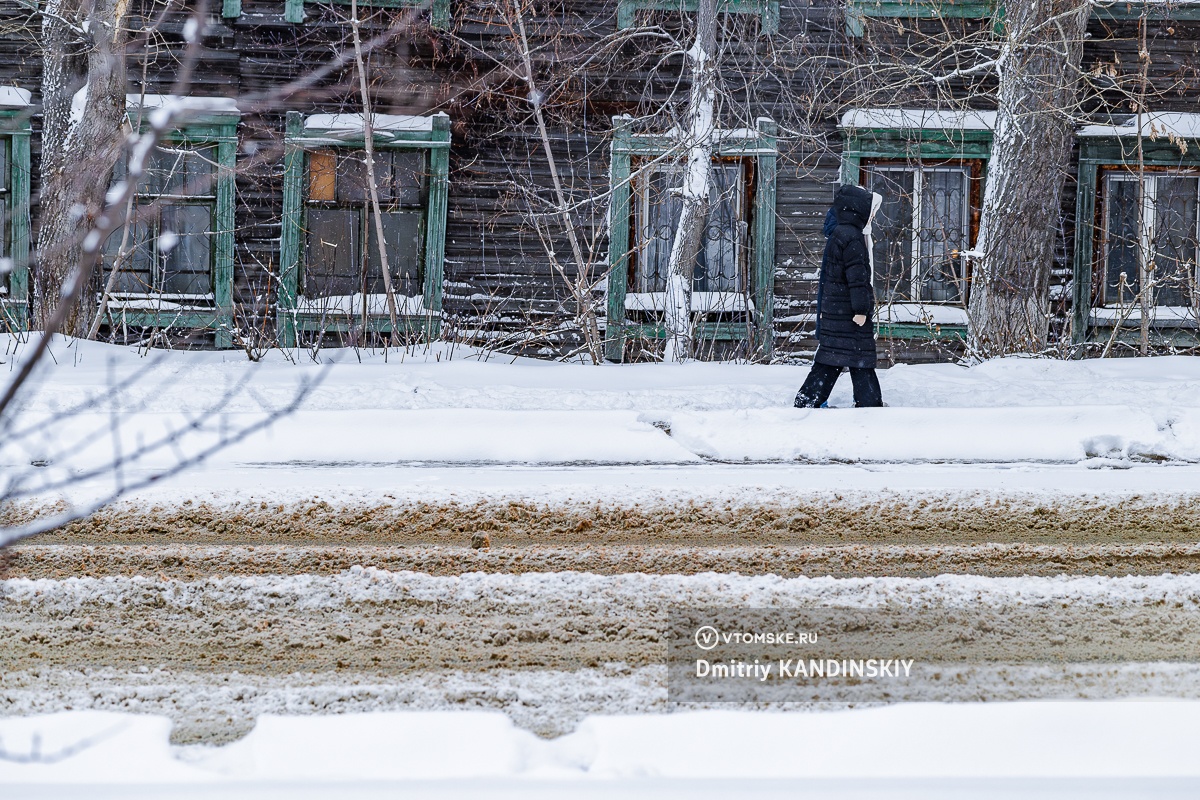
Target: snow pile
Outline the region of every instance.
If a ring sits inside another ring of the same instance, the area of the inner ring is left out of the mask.
[[[985,462],[1041,461],[1048,462],[1074,462],[1089,458],[1134,459],[1148,461],[1200,461],[1200,408],[1155,409],[1155,413],[1127,407],[1092,406],[1069,408],[1008,408],[986,409],[939,408],[936,412],[911,408],[774,410],[693,412],[643,417],[670,429],[673,440],[701,457],[725,461],[793,461],[920,462],[924,461]]]
[[[996,112],[970,109],[956,110],[922,109],[852,108],[844,113],[839,126],[844,129],[965,130],[994,130]]]
[[[19,88],[10,86],[0,86],[0,107],[7,108],[22,108],[31,105],[31,94],[29,90]]]
[[[476,572],[455,576],[436,576],[415,572],[356,567],[336,575],[238,576],[190,581],[132,577],[45,579],[10,579],[0,583],[0,597],[13,612],[77,616],[90,606],[156,607],[179,611],[207,609],[238,609],[261,613],[280,613],[288,609],[337,611],[353,604],[423,603],[446,607],[484,602],[497,608],[535,608],[550,602],[561,608],[576,605],[588,607],[598,614],[683,607],[724,607],[977,608],[984,606],[1006,609],[1016,604],[1052,608],[1069,604],[1135,608],[1168,606],[1195,610],[1200,603],[1200,576],[1190,575],[995,578],[970,575],[944,575],[933,578],[849,578],[703,573],[696,575],[630,573],[609,575],[574,572],[508,574]]]
[[[304,123],[304,130],[330,134],[362,134],[365,128],[364,114],[356,113],[345,113],[341,114],[319,114],[306,117]],[[433,116],[372,114],[370,120],[373,130],[393,132],[407,131],[412,132],[428,132],[433,130]]]
[[[53,764],[0,762],[0,783],[110,784],[220,782],[263,784],[303,781],[435,781],[495,778],[579,781],[716,779],[1107,778],[1200,776],[1200,731],[1194,723],[1200,704],[1193,701],[1128,701],[1120,702],[1031,702],[980,704],[914,704],[819,713],[720,711],[587,718],[575,733],[548,742],[516,728],[501,714],[482,712],[416,712],[316,717],[261,717],[253,731],[240,742],[206,751],[189,750],[187,763],[173,757],[167,744],[167,719],[96,712],[79,712],[0,720],[0,735],[10,753],[30,753],[35,733],[41,737],[41,752],[59,758]]]
[[[268,352],[254,365],[238,352],[151,352],[87,342],[59,342],[39,372],[40,383],[0,445],[0,469],[25,470],[27,487],[44,487],[111,460],[116,443],[124,454],[182,431],[175,441],[126,465],[132,470],[159,469],[207,449],[289,403],[303,380],[322,380],[294,414],[216,454],[207,472],[192,471],[185,479],[192,488],[220,479],[237,486],[298,485],[307,480],[291,468],[305,466],[325,489],[367,479],[365,471],[335,473],[337,469],[410,465],[520,465],[544,467],[658,465],[714,470],[719,464],[893,464],[934,463],[1115,465],[1200,463],[1200,359],[1189,357],[1078,361],[1008,358],[966,368],[949,364],[897,367],[879,373],[888,409],[853,409],[849,381],[843,379],[829,400],[834,409],[800,410],[790,407],[807,367],[704,363],[588,366],[509,358],[448,344],[386,352],[358,350]],[[584,488],[603,482],[632,496],[649,482],[704,485],[701,480],[663,472],[573,478]],[[456,472],[458,478],[389,475],[384,482],[405,493],[477,481],[480,473]],[[777,472],[768,483],[837,485],[833,476]],[[529,494],[542,484],[496,471],[488,478]],[[8,337],[3,360],[14,370],[27,346]],[[747,473],[709,482],[762,482],[764,476]],[[1173,491],[1187,482],[1175,472],[1159,486]],[[271,478],[263,467],[289,468]]]

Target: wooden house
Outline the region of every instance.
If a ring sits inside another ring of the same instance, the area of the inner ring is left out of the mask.
[[[361,343],[388,331],[408,341],[439,337],[550,357],[585,352],[591,314],[607,360],[653,359],[663,336],[665,264],[678,213],[679,119],[686,93],[688,25],[696,0],[577,0],[490,4],[469,0],[361,0],[371,114],[363,113],[347,0],[225,0],[213,7],[183,100],[176,84],[189,10],[153,0],[135,0],[129,24],[140,34],[128,55],[130,129],[142,127],[146,113],[170,103],[180,112],[133,201],[135,221],[110,239],[94,291],[104,297],[102,337],[135,342],[154,336],[216,348]],[[888,363],[954,358],[963,351],[972,248],[993,140],[995,78],[961,68],[995,32],[1003,13],[992,0],[721,0],[719,124],[714,136],[712,207],[693,277],[692,307],[701,357],[788,360],[809,356],[824,214],[838,182],[857,182],[886,196],[873,238],[880,355]],[[1133,299],[1151,262],[1156,289],[1149,308],[1156,348],[1187,351],[1198,345],[1197,245],[1200,227],[1200,3],[1094,3],[1085,49],[1077,141],[1060,218],[1044,221],[1060,234],[1051,293],[1057,347],[1079,355],[1135,341],[1142,309]],[[3,321],[12,330],[28,327],[31,259],[37,240],[40,70],[37,15],[27,2],[0,9],[0,178]],[[369,125],[380,216],[373,215],[363,155]]]

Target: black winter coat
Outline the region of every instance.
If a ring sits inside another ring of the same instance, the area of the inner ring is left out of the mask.
[[[838,223],[827,237],[821,268],[819,289],[818,350],[814,361],[831,366],[858,368],[874,368],[876,364],[873,315],[874,301],[870,264],[863,230],[870,217],[872,196],[866,190],[853,186],[844,186],[837,191],[832,210]],[[854,325],[852,317],[860,314],[868,318],[863,326]]]

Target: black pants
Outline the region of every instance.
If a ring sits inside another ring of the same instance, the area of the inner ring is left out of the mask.
[[[843,368],[815,363],[796,397],[794,405],[799,408],[812,408],[819,407],[826,402]],[[874,368],[849,368],[856,407],[879,407],[883,405],[880,386]]]

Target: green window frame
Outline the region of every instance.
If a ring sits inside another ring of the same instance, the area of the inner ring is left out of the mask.
[[[1155,20],[1196,21],[1200,20],[1200,5],[1193,0],[1180,0],[1168,3],[1139,0],[1101,0],[1092,4],[1092,19],[1117,21],[1138,19],[1145,15],[1148,19]]]
[[[718,132],[714,155],[719,161],[753,162],[754,194],[747,223],[747,259],[749,284],[742,292],[752,300],[751,324],[718,321],[702,322],[697,326],[696,335],[705,340],[743,341],[750,338],[757,356],[769,358],[773,348],[775,229],[775,207],[777,172],[777,126],[769,117],[757,118],[755,130]],[[680,150],[678,140],[668,135],[632,133],[632,117],[617,116],[613,118],[614,135],[611,147],[610,178],[611,191],[609,259],[605,354],[607,361],[623,361],[625,337],[666,338],[662,325],[629,321],[626,308],[632,251],[639,247],[636,234],[634,201],[641,198],[634,190],[634,159],[657,159]]]
[[[1096,312],[1120,306],[1105,303],[1104,276],[1108,259],[1106,202],[1114,180],[1136,184],[1139,180],[1139,160],[1137,150],[1136,116],[1124,115],[1128,118],[1115,124],[1086,126],[1079,131],[1080,153],[1077,190],[1072,293],[1072,338],[1076,345],[1091,341],[1108,341],[1119,320]],[[1188,132],[1200,131],[1200,114],[1149,114],[1144,117],[1141,162],[1145,168],[1143,179],[1156,184],[1163,178],[1178,177],[1193,179],[1200,177],[1200,136],[1167,136],[1162,131],[1175,129],[1174,121]],[[1200,345],[1198,321],[1195,314],[1191,318],[1155,317],[1152,324],[1154,344],[1190,348]],[[1116,334],[1119,341],[1136,345],[1141,338],[1136,309],[1122,325],[1129,332]],[[1139,252],[1157,252],[1157,246],[1145,230],[1136,232]],[[1198,218],[1194,235],[1200,238],[1200,222]],[[1160,132],[1151,139],[1151,127]],[[1154,217],[1152,207],[1146,217]]]
[[[342,154],[355,151],[362,152],[365,142],[361,125],[329,127],[335,116],[361,121],[361,115],[322,115],[306,119],[300,112],[291,111],[287,116],[282,230],[280,244],[280,272],[276,303],[277,332],[284,346],[295,346],[299,333],[347,332],[361,317],[352,311],[310,309],[301,304],[301,291],[306,265],[305,252],[309,210],[320,206],[320,201],[310,198],[309,170],[313,152]],[[401,333],[420,334],[430,340],[440,335],[443,292],[444,254],[449,178],[450,119],[445,113],[409,118],[411,124],[375,128],[373,142],[377,160],[390,154],[417,153],[423,157],[425,189],[420,210],[421,276],[421,309],[418,314],[401,308],[396,320]],[[391,318],[385,307],[367,314],[368,325],[374,332],[392,333]],[[376,233],[363,214],[367,246]]]
[[[927,171],[949,168],[973,170],[971,180],[975,181],[976,202],[981,199],[993,137],[994,113],[974,111],[940,111],[928,109],[852,109],[844,114],[840,124],[844,137],[840,179],[842,183],[865,185],[871,168],[884,169],[891,165],[904,165],[907,169]],[[929,310],[951,304],[921,300],[914,303],[927,307],[922,313],[934,321],[887,321],[886,317],[877,321],[877,331],[881,337],[912,340],[966,338],[966,324],[943,324],[935,322],[939,315]]]
[[[106,310],[107,322],[111,329],[119,326],[172,329],[208,329],[214,331],[215,348],[227,349],[233,346],[233,267],[235,256],[235,214],[237,127],[240,121],[240,113],[228,98],[186,98],[179,124],[161,137],[162,147],[191,150],[203,148],[215,156],[215,185],[209,202],[184,204],[210,207],[212,226],[208,234],[211,266],[212,303],[178,302],[152,287],[146,292],[139,293],[144,300],[159,300],[159,304],[118,302]],[[144,118],[158,100],[132,94],[128,96],[130,121],[146,132],[148,124]],[[153,201],[154,193],[138,194],[141,199]],[[122,293],[124,301],[136,300],[130,293]],[[109,266],[105,259],[105,278]],[[121,236],[119,230],[112,235]]]
[[[449,0],[359,0],[359,7],[395,9],[420,9],[429,6],[431,27],[438,29],[448,29],[450,25],[450,15]],[[285,0],[284,20],[288,22],[301,23],[305,21],[305,3],[316,4],[314,0]],[[349,6],[352,0],[322,0],[322,2]],[[237,1],[240,14],[240,0],[225,0],[226,4]]]
[[[996,16],[999,5],[998,0],[847,0],[845,12],[846,30],[849,35],[858,37],[863,36],[866,18],[945,19],[987,19]]]
[[[0,189],[0,258],[7,259],[8,272],[0,278],[0,330],[22,331],[28,330],[30,319],[29,296],[29,259],[31,226],[30,207],[30,182],[31,172],[30,151],[32,111],[29,92],[21,89],[0,89]]]
[[[718,11],[725,13],[758,16],[762,33],[773,34],[779,30],[780,8],[779,0],[718,0]],[[618,0],[617,17],[617,29],[622,30],[636,27],[636,12],[643,10],[668,11],[677,11],[683,13],[695,13],[698,6],[697,0]]]
[[[969,19],[986,19],[995,17],[998,31],[1003,9],[1001,0],[846,0],[846,30],[850,36],[863,36],[866,18],[946,19],[954,18]],[[1200,5],[1191,0],[1176,3],[1148,2],[1144,0],[1103,0],[1092,5],[1092,18],[1111,21],[1136,20],[1145,15],[1151,19],[1185,21],[1200,21]]]

